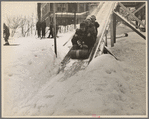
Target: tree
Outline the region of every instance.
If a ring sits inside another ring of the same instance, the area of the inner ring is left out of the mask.
[[[23,16],[25,17],[21,16],[13,16],[7,17],[7,23],[9,24],[7,24],[10,29],[12,29],[11,37],[12,36],[13,37],[16,32],[16,30],[20,28],[20,31],[23,37],[27,36],[25,35],[29,36],[29,32],[33,33],[32,32],[32,29],[34,25],[33,20],[33,15],[30,17]]]
[[[15,33],[17,28],[23,27],[26,21],[26,18],[24,18],[21,16],[9,16],[11,17],[7,17],[7,23],[9,24],[7,24],[10,29],[12,29],[12,33],[11,36],[14,36]]]

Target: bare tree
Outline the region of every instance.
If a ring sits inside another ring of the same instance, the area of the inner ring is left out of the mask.
[[[12,17],[7,17],[7,19],[8,27],[12,29],[12,35],[11,33],[12,37],[15,33],[17,28],[23,27],[26,21],[26,18],[24,18],[21,16],[10,16]]]
[[[33,29],[32,29],[34,26],[33,19],[33,15],[31,18],[30,16],[27,20],[26,18],[26,24],[25,24],[27,29],[24,31],[24,36],[27,36],[25,35],[30,36],[28,35],[32,34],[33,30],[32,32]]]
[[[26,16],[22,17],[23,16],[18,16],[8,17],[7,20],[8,26],[11,30],[12,29],[11,37],[12,35],[13,37],[16,32],[16,29],[20,28],[22,36],[25,37],[26,35],[29,36],[31,31],[32,34],[32,27],[34,26],[33,19],[33,14],[32,17],[28,17],[28,19]]]

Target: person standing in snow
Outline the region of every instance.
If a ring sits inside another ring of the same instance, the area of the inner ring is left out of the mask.
[[[38,22],[36,24],[36,28],[38,36],[39,39],[41,36],[41,23],[39,19]]]
[[[46,23],[44,19],[43,22],[41,24],[42,34],[42,38],[45,38],[45,35]]]
[[[53,23],[52,21],[50,24],[50,30],[49,28],[50,31],[49,36],[46,38],[53,38]],[[52,37],[50,37],[51,35]]]
[[[4,46],[5,45],[9,45],[8,39],[9,39],[10,34],[9,29],[4,22],[3,27],[3,35],[5,42]]]
[[[57,36],[59,28],[58,24],[57,23],[56,26],[56,37],[59,37]]]

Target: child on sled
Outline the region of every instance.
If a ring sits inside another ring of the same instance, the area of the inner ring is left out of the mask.
[[[81,23],[80,25],[80,29],[77,29],[74,36],[73,37],[71,41],[72,41],[73,49],[73,50],[82,49],[88,49],[88,46],[86,44],[86,38],[87,34],[86,29],[86,24],[85,23]]]

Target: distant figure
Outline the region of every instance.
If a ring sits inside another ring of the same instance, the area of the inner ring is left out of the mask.
[[[41,24],[42,34],[42,38],[45,38],[45,34],[46,24],[45,19]]]
[[[53,38],[53,23],[52,21],[50,24],[50,30],[49,28],[50,31],[49,36],[46,38]],[[52,37],[50,37],[51,35]]]
[[[9,45],[8,39],[9,39],[10,34],[9,29],[4,22],[3,27],[3,35],[5,42],[4,46],[5,45]]]
[[[56,37],[59,37],[57,36],[59,28],[58,24],[57,23],[56,26]]]
[[[40,19],[36,24],[36,31],[37,29],[38,38],[41,37],[41,24]]]

